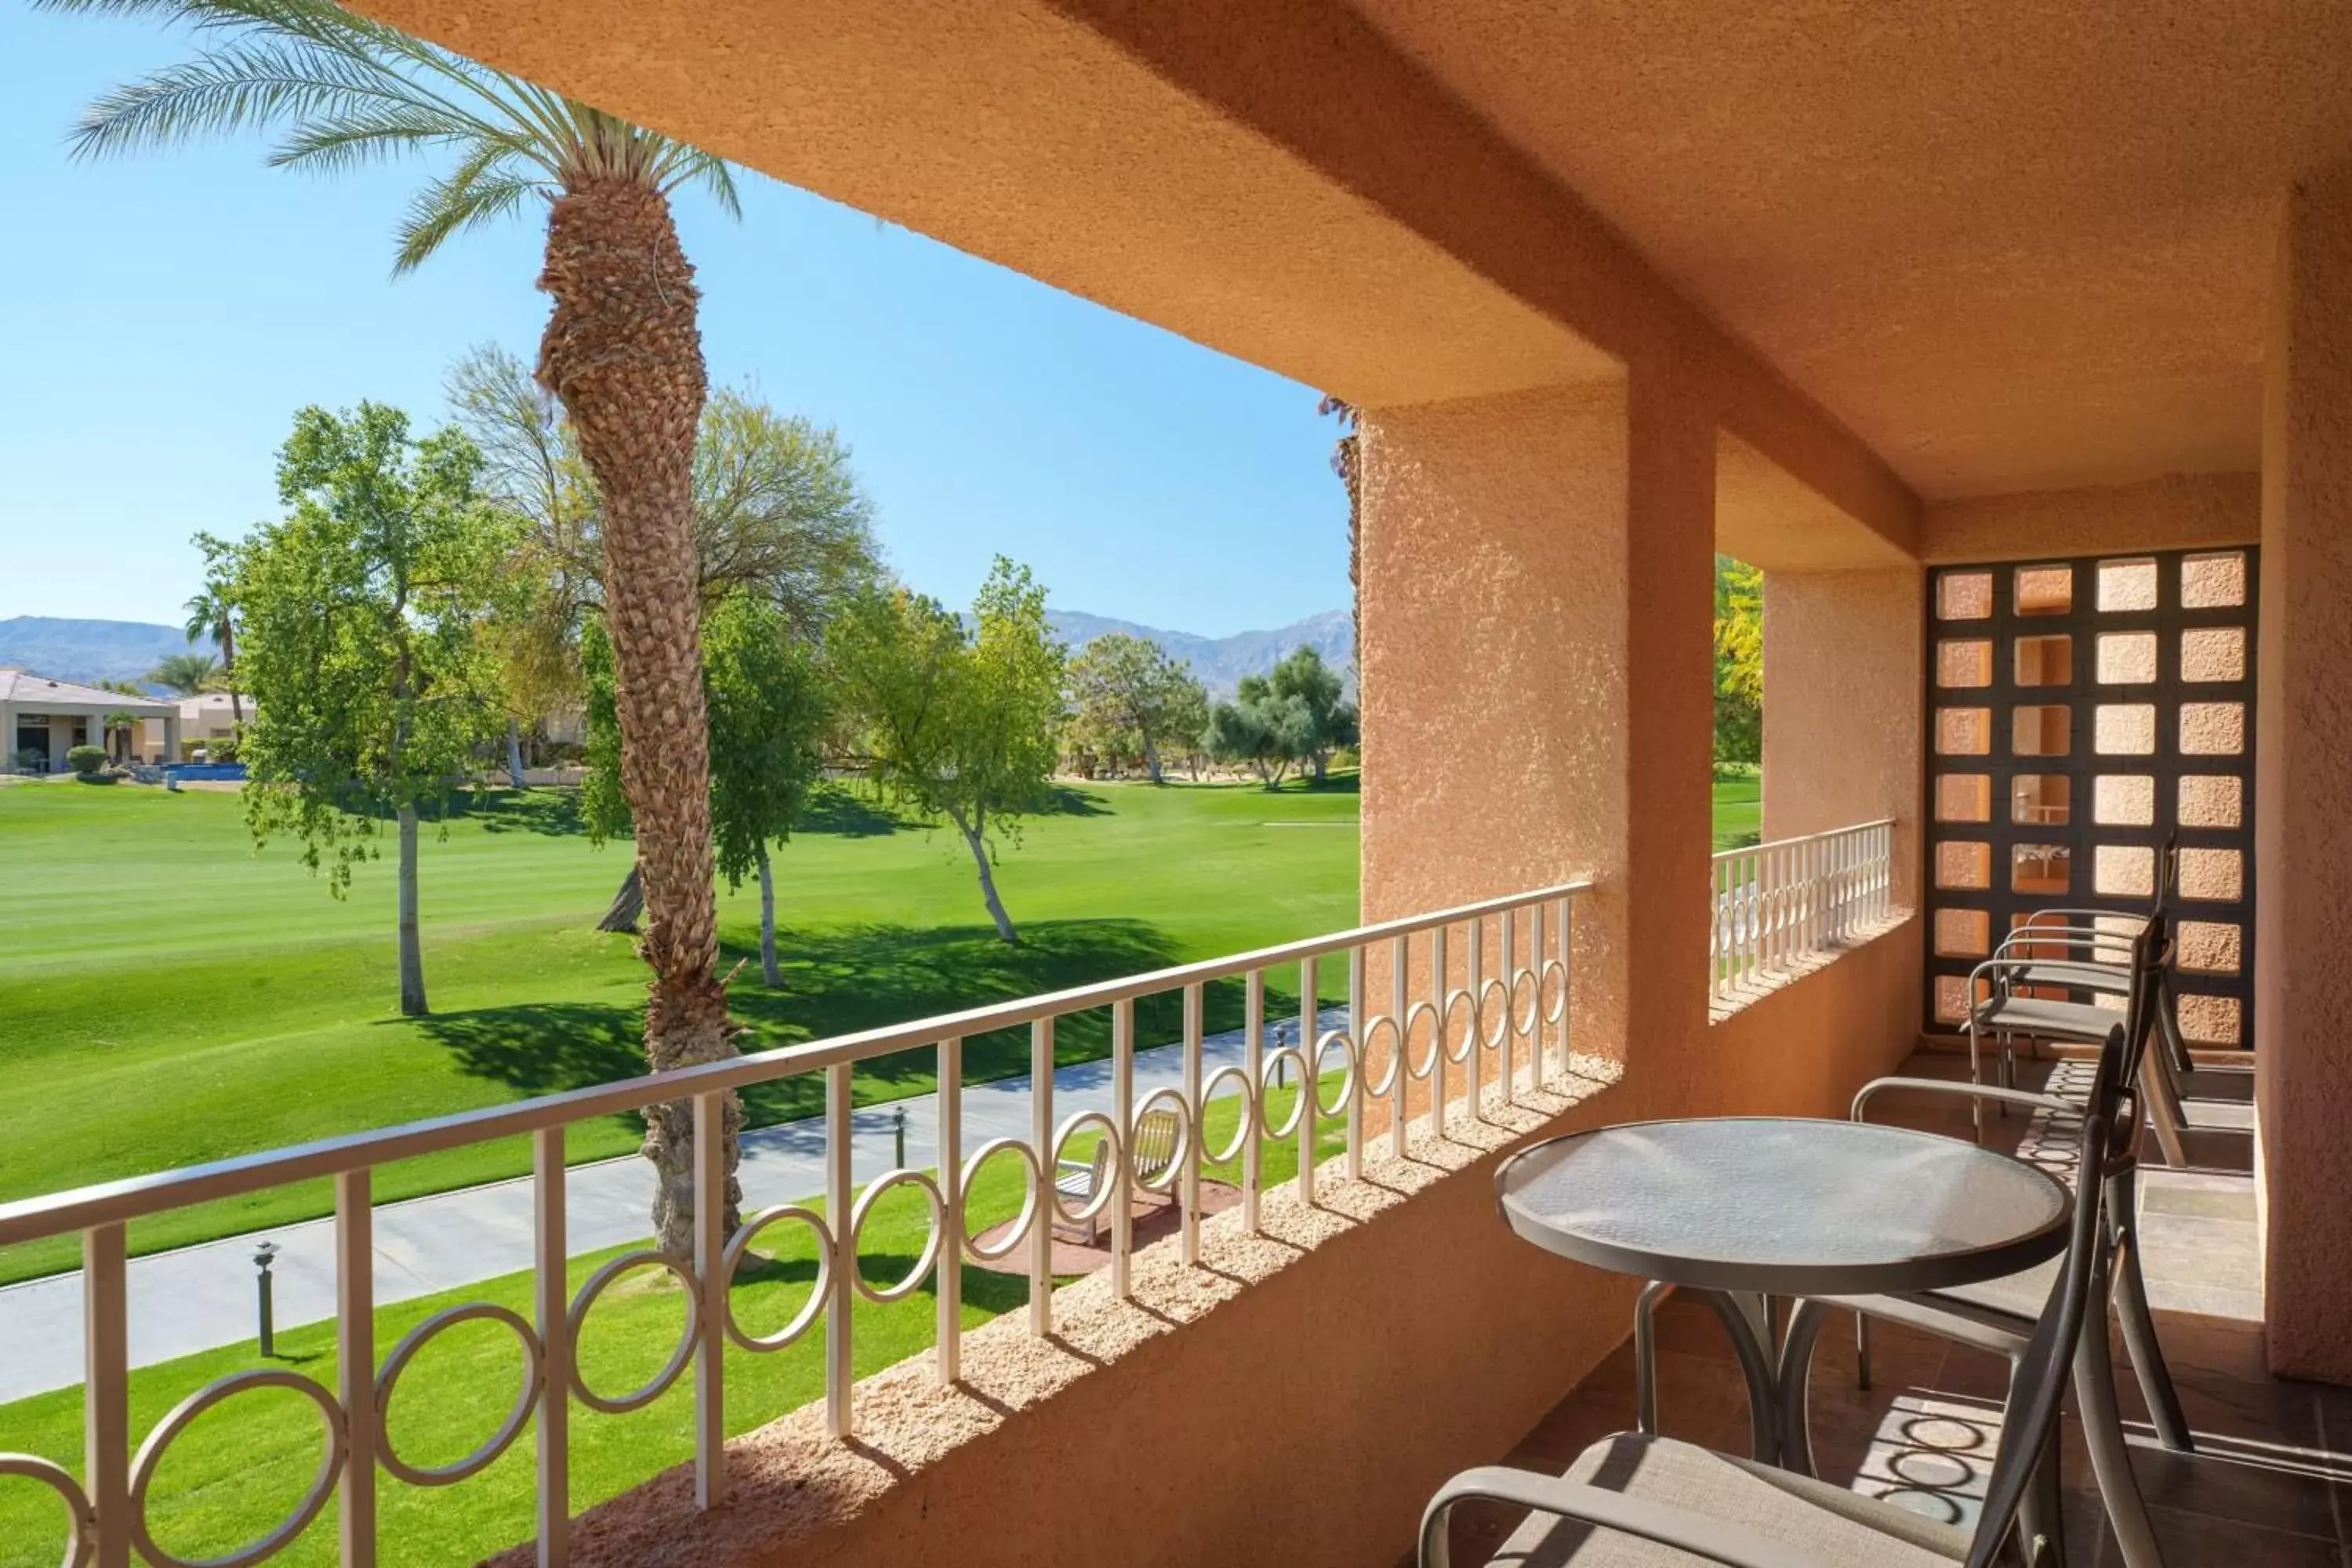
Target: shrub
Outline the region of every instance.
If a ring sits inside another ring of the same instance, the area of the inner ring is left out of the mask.
[[[68,763],[77,773],[86,778],[98,773],[108,762],[108,754],[102,747],[92,745],[83,745],[71,748],[67,754]]]
[[[81,784],[95,785],[113,785],[120,782],[121,774],[109,771],[77,772],[76,778]]]
[[[208,739],[204,743],[206,762],[210,763],[233,763],[238,760],[239,743],[236,736],[224,736]]]
[[[26,748],[14,753],[12,759],[14,765],[19,770],[31,773],[46,773],[48,765],[48,756],[46,750],[38,748]]]

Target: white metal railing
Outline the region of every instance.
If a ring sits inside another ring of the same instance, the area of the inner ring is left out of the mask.
[[[1360,1177],[1368,1105],[1388,1104],[1393,1150],[1406,1148],[1408,1084],[1429,1080],[1428,1125],[1441,1127],[1449,1097],[1478,1109],[1487,1069],[1509,1101],[1521,1062],[1538,1088],[1568,1070],[1572,900],[1590,886],[1579,881],[1224,958],[437,1119],[0,1205],[0,1247],[79,1232],[83,1246],[86,1448],[81,1476],[43,1458],[0,1452],[0,1470],[52,1487],[72,1521],[68,1568],[129,1568],[134,1552],[158,1565],[178,1562],[154,1542],[146,1513],[149,1487],[172,1441],[204,1411],[254,1387],[287,1387],[315,1405],[326,1432],[326,1457],[307,1496],[272,1532],[205,1568],[238,1568],[276,1554],[339,1499],[341,1563],[369,1568],[379,1562],[375,1503],[382,1475],[414,1487],[447,1485],[485,1469],[532,1426],[537,1447],[537,1560],[552,1566],[569,1559],[569,1431],[580,1410],[619,1414],[650,1403],[692,1371],[698,1500],[707,1509],[725,1500],[724,1346],[772,1352],[824,1326],[826,1423],[836,1436],[852,1432],[852,1302],[904,1299],[936,1273],[938,1378],[958,1377],[964,1261],[1027,1250],[1032,1332],[1052,1331],[1051,1219],[1084,1224],[1108,1211],[1113,1292],[1129,1296],[1134,1170],[1127,1137],[1142,1115],[1164,1109],[1178,1116],[1182,1147],[1168,1179],[1179,1194],[1182,1261],[1199,1262],[1201,1164],[1241,1159],[1243,1226],[1259,1227],[1261,1151],[1266,1140],[1297,1140],[1298,1194],[1314,1202],[1317,1121],[1345,1118],[1345,1175]],[[173,1209],[331,1176],[337,1263],[338,1387],[279,1368],[236,1373],[194,1393],[131,1446],[126,1225]],[[394,1161],[522,1134],[534,1139],[534,1307],[531,1317],[481,1301],[434,1313],[381,1358],[375,1342],[371,1173]],[[572,1293],[566,1281],[565,1128],[577,1121],[690,1099],[695,1133],[696,1243],[691,1262],[641,1250],[613,1258]],[[427,1469],[401,1458],[383,1420],[400,1373],[438,1332],[465,1321],[495,1321],[514,1334],[527,1360],[523,1395],[496,1433],[467,1458]],[[723,1234],[723,1124],[731,1091],[814,1071],[825,1074],[826,1212],[790,1204],[749,1215],[732,1237]],[[860,1062],[925,1046],[938,1051],[939,1172],[894,1168],[852,1201],[852,1077]],[[644,1267],[667,1269],[686,1289],[687,1322],[677,1352],[650,1383],[619,1396],[589,1388],[572,1357],[584,1319],[615,1277]],[[961,1134],[963,1040],[1024,1024],[1032,1032],[1033,1135],[964,1150]],[[761,1232],[788,1222],[814,1232],[820,1266],[808,1306],[779,1332],[754,1337],[735,1321],[729,1293],[744,1250]],[[1062,1016],[1110,1008],[1114,1109],[1053,1120],[1054,1025]],[[916,1266],[896,1285],[870,1285],[856,1268],[860,1231],[877,1197],[903,1184],[918,1190],[929,1212],[929,1236]],[[1265,974],[1296,964],[1305,1024],[1324,959],[1347,964],[1348,1026],[1265,1050]],[[1181,992],[1183,1083],[1135,1099],[1136,999]],[[1002,1155],[1025,1169],[1025,1201],[1008,1232],[977,1249],[964,1211],[982,1165]],[[1202,1077],[1203,987],[1243,979],[1245,1047],[1241,1063]],[[1084,1206],[1067,1208],[1054,1182],[1056,1160],[1074,1134],[1108,1140],[1113,1179]],[[1204,1110],[1226,1088],[1238,1096],[1239,1125],[1226,1148],[1203,1150]],[[1388,958],[1390,1006],[1367,1015],[1366,959],[1378,950]],[[1286,1120],[1273,1121],[1267,1069],[1282,1066],[1301,1089]],[[1385,1075],[1370,1079],[1367,1049],[1386,1035]],[[1335,1093],[1318,1088],[1327,1063],[1340,1074]],[[1413,1038],[1425,1023],[1426,1052],[1415,1062]]]
[[[1894,821],[1881,820],[1719,852],[1711,858],[1710,993],[1720,1001],[1769,977],[1787,973],[1800,956],[1842,946],[1862,928],[1887,915],[1892,910]]]

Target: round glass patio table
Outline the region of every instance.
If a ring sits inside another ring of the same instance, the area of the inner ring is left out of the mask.
[[[2074,1199],[2067,1188],[2043,1170],[1973,1143],[1895,1126],[1795,1118],[1723,1118],[1620,1124],[1544,1141],[1507,1160],[1496,1176],[1503,1217],[1516,1235],[1552,1253],[1603,1269],[1683,1288],[1711,1305],[1731,1335],[1748,1382],[1756,1458],[1806,1470],[1801,1380],[1818,1316],[1811,1317],[1805,1344],[1780,1345],[1772,1298],[1882,1295],[1945,1289],[2019,1274],[2065,1249]]]
[[[2063,1250],[2073,1199],[2065,1187],[2042,1170],[1977,1144],[1895,1126],[1795,1118],[1727,1118],[1621,1124],[1547,1140],[1506,1161],[1496,1177],[1503,1215],[1515,1234],[1549,1251],[1599,1268],[1682,1286],[1788,1296],[1892,1294],[1974,1284],[2022,1271]]]

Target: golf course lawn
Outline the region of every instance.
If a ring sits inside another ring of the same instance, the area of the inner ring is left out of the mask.
[[[1713,818],[1714,847],[1718,851],[1757,843],[1761,833],[1761,776],[1750,774],[1743,777],[1717,777],[1713,787]]]
[[[429,1017],[397,1017],[389,861],[362,865],[342,901],[281,841],[255,853],[236,795],[59,784],[0,791],[0,860],[10,883],[0,921],[0,1201],[495,1103],[638,1073],[645,972],[630,938],[593,930],[629,863],[626,845],[590,846],[562,794],[496,795],[425,841],[420,858]],[[1067,810],[1034,820],[1003,855],[997,879],[1022,944],[995,941],[960,839],[894,819],[836,790],[776,858],[783,990],[761,984],[755,958],[730,992],[749,1049],[766,1048],[1345,928],[1357,918],[1357,798],[1349,777],[1322,790],[1103,784],[1064,792]],[[328,1185],[313,1182],[133,1225],[132,1250],[153,1250],[329,1212]],[[384,1201],[527,1172],[527,1140],[513,1140],[381,1168],[375,1192]],[[920,1050],[860,1067],[861,1100],[929,1089],[935,1053]],[[814,1112],[822,1084],[814,1076],[766,1085],[747,1097],[755,1125]],[[756,953],[757,889],[721,893],[723,963]],[[1023,1031],[967,1043],[967,1072],[974,1080],[1027,1070]],[[639,1138],[631,1120],[575,1127],[567,1151],[575,1162],[627,1152]],[[0,1281],[72,1266],[76,1247],[66,1237],[0,1254]],[[1108,1054],[1106,1016],[1068,1019],[1056,1036],[1062,1061]],[[1144,1044],[1174,1037],[1181,999],[1171,994],[1139,1008]],[[1238,984],[1212,995],[1212,1025],[1239,1022]],[[1296,974],[1274,974],[1270,1005],[1295,990]]]
[[[390,863],[360,866],[348,899],[336,900],[286,841],[254,848],[236,795],[50,783],[0,791],[0,1201],[473,1108],[636,1073],[645,974],[629,939],[592,929],[628,865],[626,845],[591,846],[562,792],[491,793],[425,839],[421,874],[429,1017],[396,1016]],[[784,988],[771,992],[752,962],[730,992],[749,1049],[771,1047],[1342,929],[1357,918],[1357,793],[1346,776],[1323,788],[1100,784],[1064,791],[1065,810],[1033,820],[1002,855],[997,879],[1023,941],[1007,948],[990,931],[965,849],[954,836],[896,819],[846,789],[832,789],[776,859]],[[161,1216],[131,1226],[133,1251],[155,1250],[329,1213],[330,1189],[320,1181]],[[379,1202],[527,1172],[528,1145],[519,1139],[403,1163],[376,1172]],[[860,1066],[856,1091],[866,1102],[929,1090],[935,1055],[920,1050]],[[764,1085],[747,1098],[753,1125],[814,1113],[821,1086],[804,1077]],[[721,935],[729,965],[756,951],[757,889],[721,890]],[[0,1283],[74,1266],[77,1244],[66,1237],[0,1251]],[[969,1042],[966,1071],[974,1080],[1027,1070],[1025,1031]],[[631,1119],[576,1127],[567,1148],[575,1162],[626,1153],[639,1136]],[[1064,1063],[1108,1053],[1108,1018],[1099,1012],[1066,1019],[1055,1038]],[[1139,1005],[1141,1044],[1174,1038],[1180,998],[1169,994]],[[1759,786],[1751,779],[1717,784],[1717,819],[1753,824]],[[1239,1022],[1240,985],[1209,989],[1210,1029]],[[1296,1006],[1295,973],[1268,975],[1269,1011]],[[1336,1001],[1342,976],[1329,964],[1321,988]]]

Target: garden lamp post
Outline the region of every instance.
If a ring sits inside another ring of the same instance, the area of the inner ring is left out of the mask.
[[[908,1113],[903,1105],[896,1108],[894,1114],[895,1151],[894,1167],[903,1169],[907,1163],[907,1139]]]
[[[257,1335],[259,1353],[265,1358],[274,1358],[274,1318],[272,1261],[280,1248],[274,1243],[264,1239],[255,1249],[253,1259],[257,1270],[257,1280],[258,1329]]]

